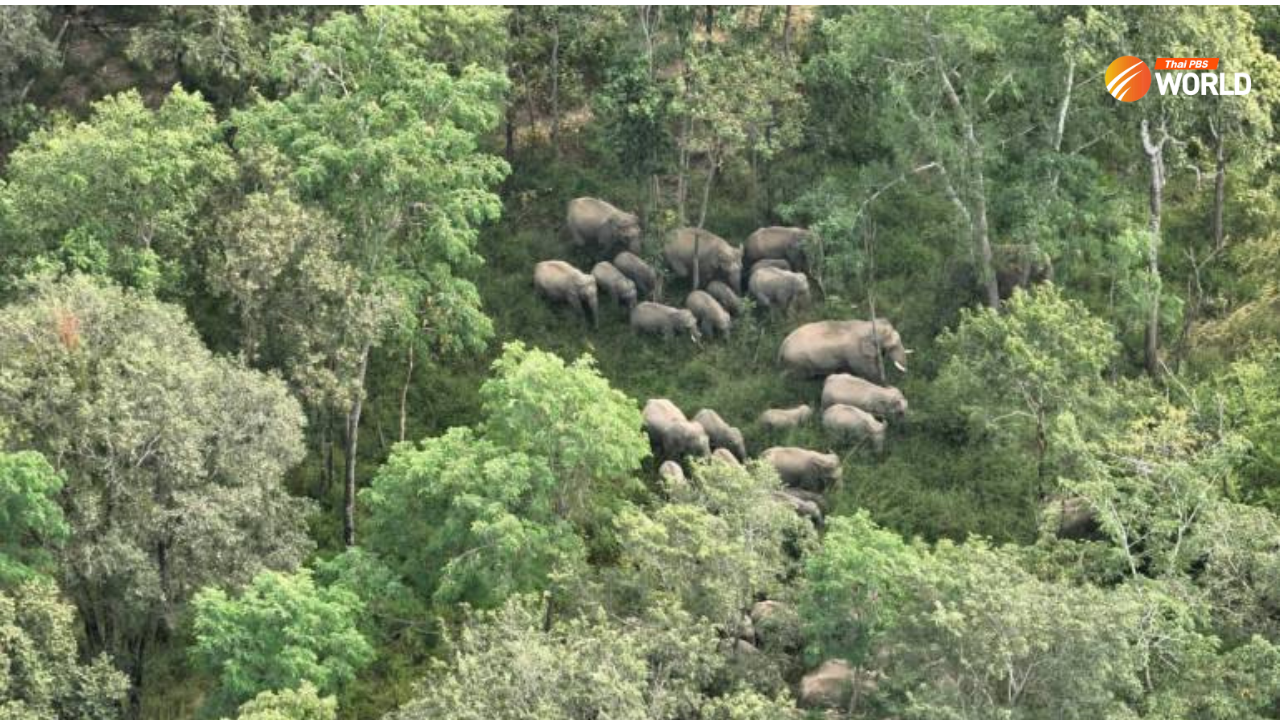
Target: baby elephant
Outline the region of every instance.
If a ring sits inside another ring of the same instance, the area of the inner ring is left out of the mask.
[[[537,263],[534,272],[534,284],[537,292],[550,301],[566,304],[575,310],[582,313],[585,319],[593,325],[598,326],[598,306],[596,281],[593,276],[581,272],[567,262],[553,260]]]
[[[706,291],[726,310],[732,315],[740,315],[743,310],[742,299],[727,285],[723,281],[715,280],[708,284]]]
[[[657,303],[645,301],[638,304],[630,313],[630,326],[638,332],[660,334],[667,338],[673,337],[677,333],[687,333],[694,342],[698,342],[701,336],[697,326],[697,321],[693,313],[686,309],[679,309]]]
[[[702,409],[694,416],[693,421],[703,427],[709,438],[713,448],[729,450],[738,460],[746,460],[745,442],[743,435],[739,429],[730,425],[712,409]]]
[[[634,282],[638,293],[645,298],[652,298],[657,287],[658,277],[656,271],[641,258],[629,251],[622,251],[614,258],[613,263],[621,273]]]
[[[763,267],[752,271],[748,284],[750,295],[763,307],[771,309],[775,308],[788,312],[794,307],[807,305],[811,300],[811,294],[807,277],[802,273],[792,272],[773,267]]]
[[[835,404],[823,411],[823,425],[826,430],[842,439],[849,440],[869,441],[877,455],[883,452],[886,425],[874,418],[871,414],[851,405]]]
[[[836,482],[840,476],[841,466],[839,458],[835,454],[823,453],[796,447],[771,447],[762,454],[762,458],[774,467],[784,485],[820,492]]]
[[[668,490],[672,491],[683,488],[687,485],[687,479],[680,464],[672,460],[665,460],[659,468],[659,475],[663,480]]]
[[[759,422],[766,430],[783,430],[795,428],[809,421],[813,413],[812,409],[807,403],[788,409],[768,409],[759,416]]]
[[[705,456],[710,454],[710,443],[706,432],[699,424],[689,421],[674,403],[666,399],[651,399],[646,404],[643,410],[644,427],[650,438],[651,443],[659,456],[666,459],[678,459],[688,455]]]
[[[722,447],[714,449],[711,456],[714,459],[734,467],[743,467],[738,458],[736,458],[732,452]]]
[[[824,408],[837,404],[852,405],[880,418],[901,419],[906,415],[908,404],[901,391],[894,387],[883,387],[872,382],[847,373],[837,373],[827,377],[824,383],[822,395],[822,404]]]
[[[607,261],[601,261],[593,267],[591,274],[595,279],[598,287],[606,292],[621,306],[630,310],[637,304],[637,291],[635,283],[627,277],[614,265]]]
[[[696,290],[687,295],[685,307],[692,312],[699,322],[699,327],[703,335],[709,337],[719,336],[727,338],[730,333],[732,322],[730,315],[716,300],[713,296],[704,291]]]
[[[772,258],[758,260],[750,266],[750,273],[754,274],[758,270],[766,268],[773,268],[788,271],[792,271],[792,267],[788,260]]]

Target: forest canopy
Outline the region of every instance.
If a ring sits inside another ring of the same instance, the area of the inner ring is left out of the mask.
[[[1280,11],[1270,7],[370,6],[0,7],[0,720],[431,720],[1124,719],[1259,720],[1280,716],[1280,175]],[[1160,77],[1158,58],[1215,58],[1215,89],[1247,74],[1249,93],[1120,95],[1114,62]]]

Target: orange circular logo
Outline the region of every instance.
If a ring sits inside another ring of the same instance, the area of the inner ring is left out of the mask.
[[[1105,73],[1106,87],[1110,94],[1118,100],[1125,102],[1132,102],[1144,96],[1149,90],[1152,80],[1152,74],[1145,62],[1134,56],[1123,56],[1112,62],[1108,67]]]

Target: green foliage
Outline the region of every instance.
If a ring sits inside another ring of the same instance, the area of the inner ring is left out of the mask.
[[[40,281],[25,300],[0,309],[0,413],[9,423],[8,446],[41,452],[67,480],[58,498],[72,534],[58,554],[63,585],[84,616],[95,619],[89,648],[113,650],[126,663],[157,634],[180,616],[186,602],[202,585],[245,583],[262,568],[295,568],[313,546],[303,526],[310,502],[287,495],[280,480],[302,455],[302,413],[280,380],[248,370],[235,360],[211,355],[179,310],[139,292],[101,286],[79,275],[56,282]]]
[[[298,689],[288,689],[277,692],[265,691],[239,708],[235,720],[336,720],[337,702],[333,697],[321,697],[313,684],[304,681]]]
[[[121,716],[129,686],[128,678],[114,668],[108,655],[99,655],[91,663],[81,663],[77,646],[75,610],[59,597],[56,586],[51,582],[40,580],[23,584],[10,591],[0,589],[0,718],[7,720],[115,720]]]
[[[82,123],[61,122],[33,134],[10,158],[7,183],[0,191],[0,206],[8,215],[11,236],[3,270],[11,274],[34,268],[53,268],[105,276],[122,283],[172,296],[189,293],[200,250],[198,242],[217,190],[232,179],[234,166],[210,107],[199,96],[175,87],[155,111],[147,108],[138,92],[125,92],[94,103],[90,119]]]
[[[14,453],[0,452],[0,586],[10,585],[38,574],[46,575],[55,569],[50,551],[60,547],[69,535],[69,528],[55,497],[64,485],[64,478],[37,452],[26,451]]]
[[[218,676],[218,690],[211,702],[218,706],[233,707],[266,691],[289,690],[307,682],[316,687],[310,693],[336,691],[353,679],[356,673],[373,659],[374,650],[355,626],[364,606],[356,595],[342,586],[317,587],[309,570],[303,569],[291,574],[263,571],[237,596],[230,596],[219,588],[205,588],[193,598],[193,659],[204,670]],[[259,695],[257,702],[265,713],[271,705]],[[299,703],[305,700],[306,690],[293,700]]]
[[[1264,505],[1273,511],[1280,509],[1280,484],[1275,481],[1280,475],[1280,349],[1263,349],[1233,363],[1219,383],[1224,402],[1224,411],[1233,429],[1249,445],[1239,464],[1232,494],[1248,502]]]

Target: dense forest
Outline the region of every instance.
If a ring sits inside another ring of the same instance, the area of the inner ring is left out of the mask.
[[[771,720],[787,718],[1247,720],[1280,717],[1280,10],[1267,7],[152,7],[0,7],[0,718],[7,720],[551,720]],[[1121,56],[1219,58],[1224,75],[1249,73],[1249,94],[1111,97],[1103,74]]]

